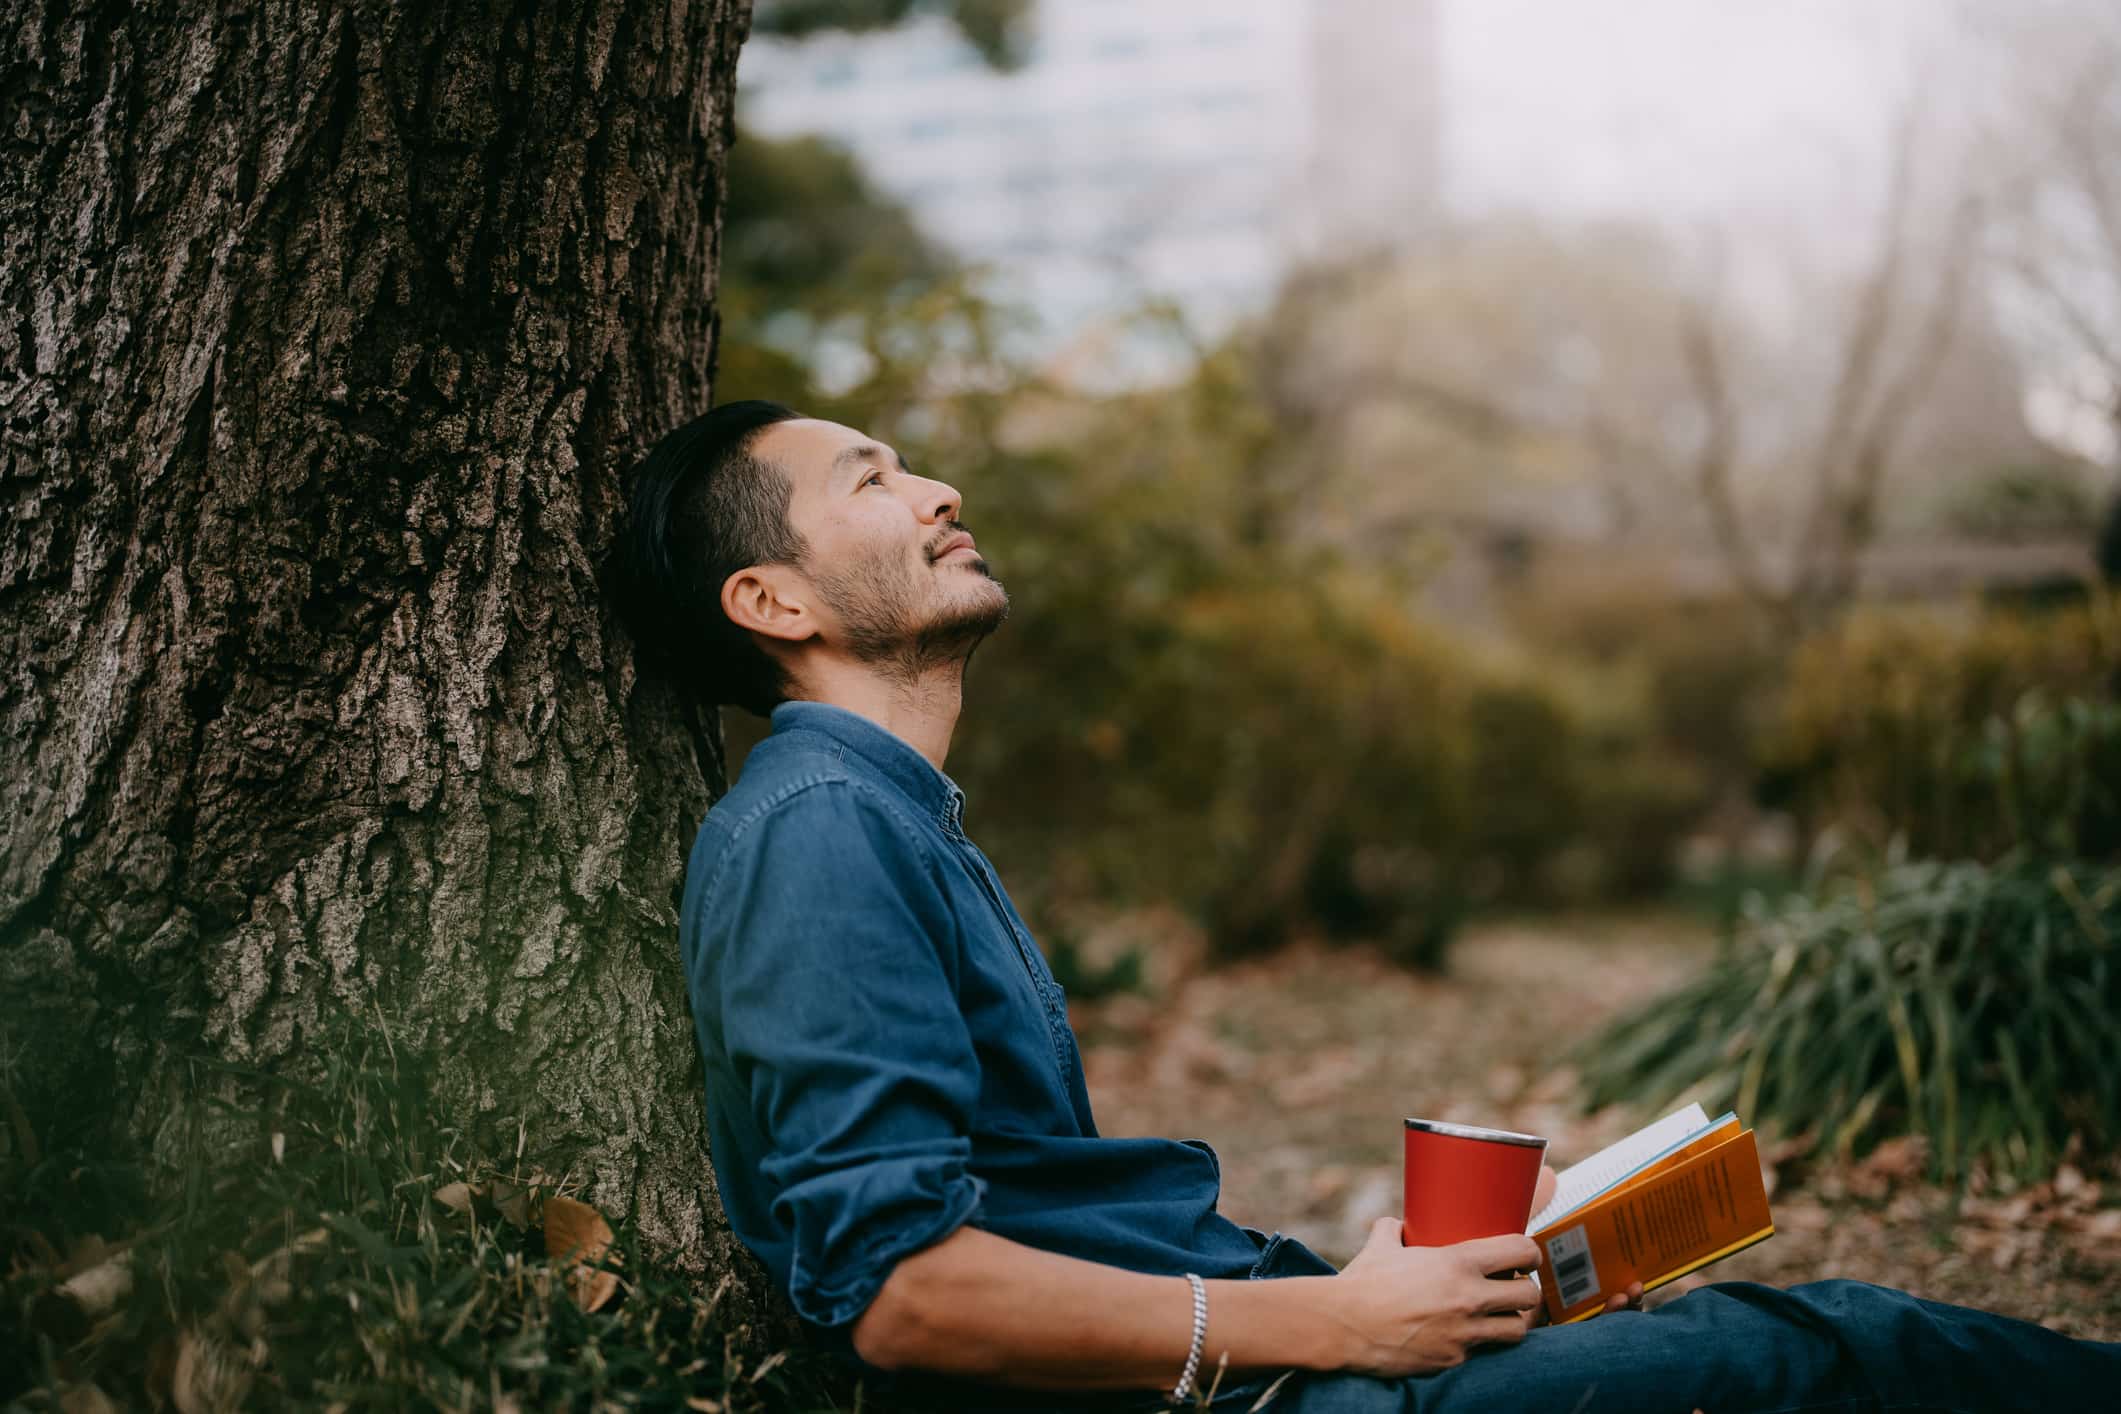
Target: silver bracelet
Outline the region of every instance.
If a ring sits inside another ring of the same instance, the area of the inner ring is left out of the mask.
[[[1176,1386],[1166,1398],[1167,1403],[1175,1406],[1183,1403],[1191,1393],[1203,1350],[1207,1317],[1206,1286],[1198,1275],[1187,1272],[1186,1277],[1191,1286],[1193,1305],[1193,1326],[1190,1350],[1181,1376]]]

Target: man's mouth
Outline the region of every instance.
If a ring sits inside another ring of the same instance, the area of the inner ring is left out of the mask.
[[[973,538],[970,534],[960,531],[948,537],[930,553],[930,561],[939,561],[949,555],[958,551],[966,551],[976,556],[977,552]]]

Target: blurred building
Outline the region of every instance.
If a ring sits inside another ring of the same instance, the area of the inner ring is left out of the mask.
[[[1306,228],[1301,232],[1307,249],[1334,252],[1393,243],[1435,217],[1442,187],[1440,128],[1442,115],[1438,18],[1435,0],[1308,0],[1310,57],[1306,72],[1310,85]]]
[[[745,46],[738,76],[744,124],[763,135],[821,134],[846,144],[881,188],[905,203],[930,233],[969,259],[991,267],[1006,292],[1042,315],[1051,337],[1064,338],[1146,296],[1169,296],[1209,331],[1263,304],[1296,251],[1374,242],[1419,219],[1435,198],[1438,142],[1434,0],[1041,0],[1021,69],[995,73],[946,20],[932,15],[881,34],[831,33],[795,42],[761,35]]]

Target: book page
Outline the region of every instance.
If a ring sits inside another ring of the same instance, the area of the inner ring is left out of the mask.
[[[1546,1206],[1533,1216],[1525,1231],[1529,1234],[1542,1230],[1709,1126],[1708,1117],[1699,1103],[1692,1103],[1560,1172],[1554,1196]]]

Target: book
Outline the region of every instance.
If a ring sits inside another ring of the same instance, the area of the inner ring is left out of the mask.
[[[1753,1133],[1728,1113],[1712,1121],[1700,1105],[1692,1103],[1561,1172],[1551,1201],[1531,1218],[1527,1231],[1541,1250],[1537,1278],[1551,1324],[1564,1324],[1600,1315],[1608,1298],[1638,1279],[1647,1292],[1767,1238],[1775,1233]]]

